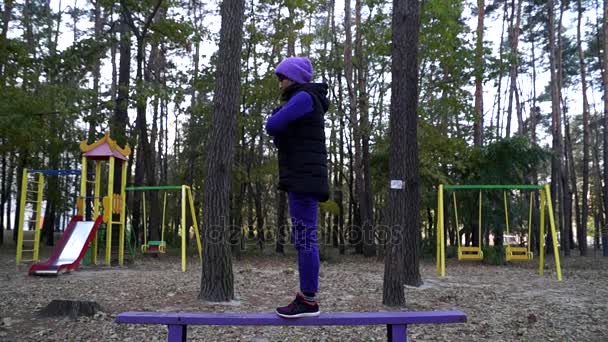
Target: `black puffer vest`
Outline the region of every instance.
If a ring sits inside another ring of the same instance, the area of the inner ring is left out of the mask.
[[[327,84],[314,84],[297,84],[287,89],[283,96],[283,100],[287,101],[300,91],[305,91],[311,95],[314,104],[312,112],[290,123],[285,132],[278,137],[279,175],[279,189],[284,191],[310,194],[317,197],[321,203],[329,199],[329,192],[327,162],[327,151],[325,142],[324,115],[328,110],[329,104],[327,97]]]

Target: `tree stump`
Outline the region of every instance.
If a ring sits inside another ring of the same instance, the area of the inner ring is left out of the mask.
[[[81,316],[93,316],[96,312],[101,311],[101,307],[97,302],[91,301],[82,301],[60,300],[52,300],[45,308],[41,310],[39,314],[45,317],[68,316],[75,318]]]

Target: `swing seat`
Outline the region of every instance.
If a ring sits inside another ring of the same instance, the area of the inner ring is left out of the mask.
[[[483,252],[480,247],[459,247],[458,250],[458,260],[483,260]]]
[[[160,253],[162,254],[166,253],[166,242],[164,241],[159,241],[151,240],[153,241],[148,241],[148,243],[142,245],[142,253],[147,254],[156,254]]]
[[[506,256],[505,254],[506,261],[528,261],[533,259],[533,253],[528,251],[527,247],[523,247],[513,246],[507,245],[506,248]]]

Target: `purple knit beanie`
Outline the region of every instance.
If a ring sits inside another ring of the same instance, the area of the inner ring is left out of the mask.
[[[309,83],[312,79],[313,73],[313,69],[311,63],[309,59],[305,57],[289,57],[281,61],[276,68],[275,73],[280,74],[297,83]]]

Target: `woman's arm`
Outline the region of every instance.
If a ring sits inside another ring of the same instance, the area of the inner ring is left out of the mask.
[[[313,100],[310,94],[304,91],[301,91],[294,96],[279,110],[266,121],[266,131],[273,136],[277,136],[283,132],[291,122],[300,118],[313,111]]]

